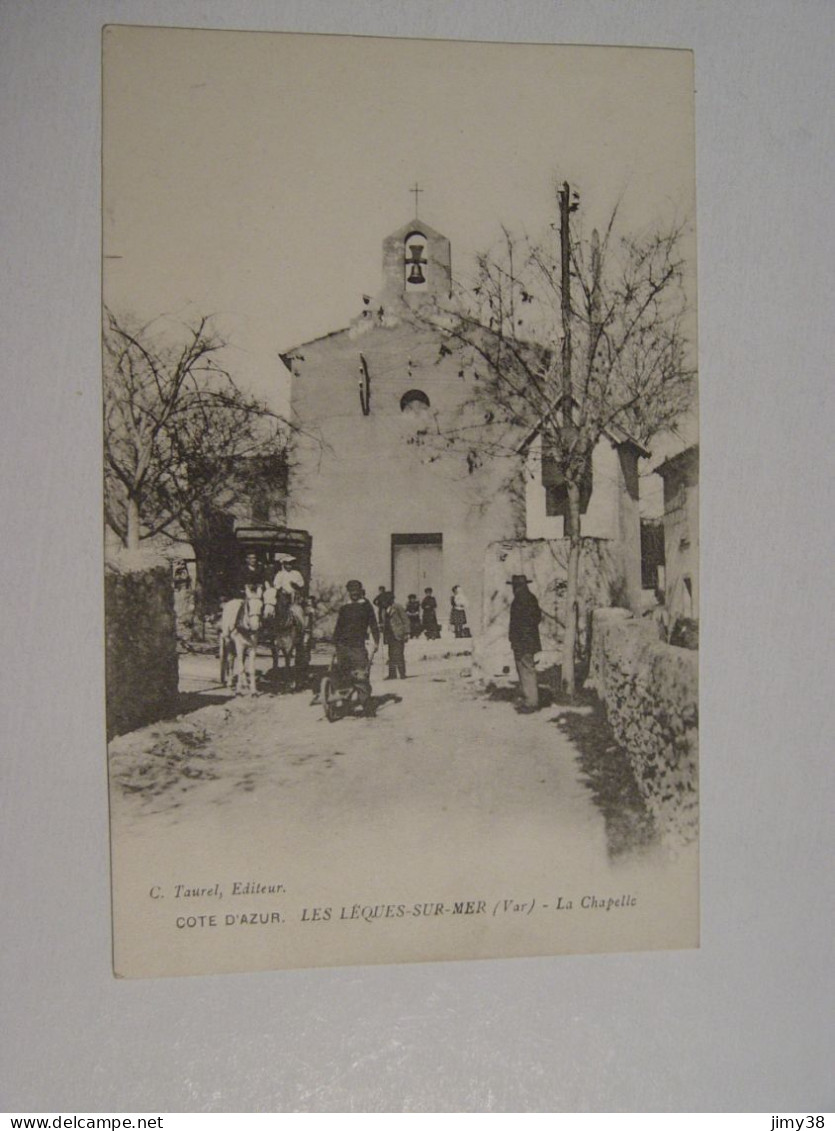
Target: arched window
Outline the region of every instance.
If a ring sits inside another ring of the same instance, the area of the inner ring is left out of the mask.
[[[420,411],[431,407],[429,397],[421,389],[411,389],[404,394],[401,398],[400,403],[401,412],[409,411]]]

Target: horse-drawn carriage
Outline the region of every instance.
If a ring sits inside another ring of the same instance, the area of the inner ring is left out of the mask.
[[[235,529],[236,591],[242,595],[225,603],[222,610],[219,649],[221,682],[235,685],[238,691],[246,681],[250,693],[256,690],[256,658],[258,645],[269,646],[272,656],[272,676],[279,681],[279,657],[284,656],[288,684],[292,687],[303,678],[309,664],[310,636],[307,618],[311,565],[312,539],[307,531],[271,526],[246,526]]]

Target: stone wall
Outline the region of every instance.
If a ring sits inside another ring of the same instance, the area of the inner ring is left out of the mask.
[[[106,661],[106,714],[108,738],[157,720],[176,709],[178,691],[178,666],[173,591],[169,564],[131,567],[127,562],[108,562],[105,575]]]
[[[626,751],[642,793],[662,839],[669,844],[685,844],[696,840],[698,833],[698,653],[660,643],[653,622],[636,619],[623,609],[598,609],[593,615],[591,664],[587,685],[593,687],[603,704],[617,743]]]

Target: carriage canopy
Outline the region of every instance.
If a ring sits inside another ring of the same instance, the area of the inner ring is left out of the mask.
[[[278,567],[278,562],[293,562],[293,568],[301,574],[304,580],[304,596],[308,595],[311,572],[312,550],[312,537],[307,531],[269,525],[257,526],[236,526],[235,539],[240,577],[244,576],[247,559],[254,556],[259,571],[265,577],[272,577]]]

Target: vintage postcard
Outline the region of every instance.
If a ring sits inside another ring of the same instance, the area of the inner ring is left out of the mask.
[[[406,40],[109,26],[103,32],[103,370],[107,707],[115,974],[126,977],[698,947],[698,669],[699,563],[693,56],[686,51]]]

